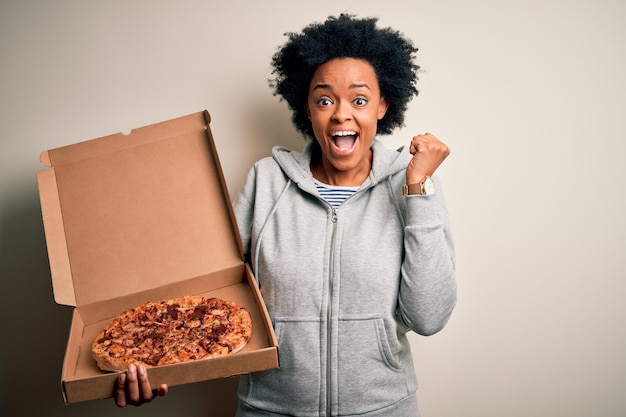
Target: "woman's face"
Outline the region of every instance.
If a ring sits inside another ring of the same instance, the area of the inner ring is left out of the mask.
[[[381,97],[380,89],[376,74],[372,66],[366,60],[350,58],[338,58],[327,62],[318,67],[311,80],[308,97],[307,109],[314,133],[322,151],[322,159],[312,167],[313,175],[319,180],[334,185],[360,185],[369,174],[372,157],[370,147],[377,132],[377,123],[384,115],[388,107],[386,100]]]

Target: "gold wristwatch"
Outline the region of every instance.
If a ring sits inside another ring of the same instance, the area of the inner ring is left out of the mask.
[[[404,196],[411,195],[427,195],[434,194],[435,190],[434,182],[430,176],[426,176],[423,180],[417,183],[406,185],[408,184],[404,184],[402,188],[402,192]]]

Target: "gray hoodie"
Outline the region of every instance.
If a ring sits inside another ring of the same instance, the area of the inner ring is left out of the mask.
[[[438,179],[434,177],[438,192],[428,196],[403,196],[401,191],[410,154],[404,150],[388,150],[376,139],[372,145],[373,159],[371,172],[357,192],[335,210],[318,195],[310,169],[311,145],[301,153],[278,147],[272,150],[273,156],[258,161],[250,171],[234,207],[247,257],[255,273],[278,339],[280,368],[242,377],[239,390],[240,415],[344,416],[351,415],[410,417],[418,415],[415,393],[417,382],[406,332],[412,330],[422,335],[433,335],[445,326],[456,303],[456,284],[454,270],[454,251],[446,208]]]

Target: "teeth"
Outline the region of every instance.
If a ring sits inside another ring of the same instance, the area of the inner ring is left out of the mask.
[[[337,131],[339,132],[334,132],[330,135],[335,136],[356,136],[357,133],[353,131]]]

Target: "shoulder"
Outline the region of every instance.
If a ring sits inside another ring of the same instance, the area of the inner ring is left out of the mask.
[[[372,172],[373,178],[377,181],[381,181],[390,177],[395,178],[403,178],[407,166],[411,158],[411,156],[407,149],[403,147],[396,149],[392,149],[386,148],[384,144],[379,140],[375,140],[371,147],[373,154]]]

